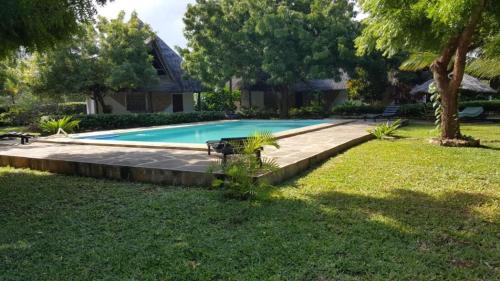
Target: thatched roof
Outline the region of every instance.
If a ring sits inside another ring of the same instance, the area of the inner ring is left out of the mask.
[[[319,79],[311,80],[304,82],[298,83],[293,86],[293,90],[299,92],[318,91],[327,92],[325,91],[346,90],[347,88],[347,83],[348,79],[349,79],[347,75],[343,75],[342,79],[339,81],[335,81],[335,79]]]
[[[460,87],[461,90],[484,93],[496,93],[496,91],[488,85],[482,82],[478,79],[470,75],[464,74],[463,80]],[[429,85],[435,81],[431,79],[422,84],[415,86],[410,92],[411,94],[424,93],[429,93]]]
[[[172,93],[200,92],[202,88],[201,82],[196,80],[186,78],[182,66],[182,58],[160,38],[156,37],[151,44],[154,55],[157,55],[161,62],[167,74],[171,79],[162,79],[159,84],[153,86],[147,89],[153,91]]]

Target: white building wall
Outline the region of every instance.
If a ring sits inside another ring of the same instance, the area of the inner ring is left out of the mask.
[[[183,106],[184,112],[193,112],[194,110],[194,94],[192,93],[184,93],[183,96]]]
[[[94,100],[88,97],[86,99],[86,111],[87,115],[96,114],[96,105]]]

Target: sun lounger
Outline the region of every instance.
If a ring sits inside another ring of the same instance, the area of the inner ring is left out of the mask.
[[[226,112],[225,115],[226,119],[231,119],[229,120],[238,119],[242,118],[240,116],[240,115],[233,112]]]
[[[34,137],[34,135],[24,133],[12,132],[8,132],[10,133],[0,134],[0,139],[7,139],[18,138],[21,140],[21,144],[28,144],[30,139]]]
[[[242,138],[223,138],[219,140],[211,140],[206,142],[208,150],[208,155],[211,155],[212,150],[223,155],[223,161],[226,161],[228,155],[239,154],[243,153],[244,146],[247,139],[246,136]],[[263,148],[262,147],[255,151],[255,155],[261,164],[261,152]]]
[[[368,119],[373,119],[375,122],[377,118],[382,118],[382,119],[386,118],[389,119],[392,117],[396,117],[399,112],[400,106],[394,105],[390,105],[385,108],[382,114],[368,114],[364,116],[364,120],[366,121]]]
[[[459,118],[477,118],[484,114],[484,108],[482,107],[466,107],[466,108],[459,112],[458,114]]]

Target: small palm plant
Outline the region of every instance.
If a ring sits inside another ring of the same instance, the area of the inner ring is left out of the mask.
[[[402,124],[401,119],[399,119],[391,123],[389,121],[385,123],[381,124],[377,126],[373,129],[367,131],[370,133],[378,139],[383,139],[393,137],[396,131]]]
[[[216,179],[211,183],[214,188],[223,188],[227,197],[243,200],[254,197],[258,188],[265,184],[255,180],[255,176],[268,172],[275,171],[278,167],[274,159],[260,157],[260,152],[264,146],[272,146],[279,149],[277,139],[269,132],[257,132],[245,140],[240,154],[234,155],[225,161],[219,160],[208,169],[212,173],[220,173],[224,174],[224,179]]]
[[[64,133],[70,133],[74,132],[74,130],[78,128],[80,121],[81,120],[72,120],[72,116],[65,116],[65,117],[55,120],[57,119],[42,119],[40,123],[40,128],[44,134],[56,134],[62,131]]]

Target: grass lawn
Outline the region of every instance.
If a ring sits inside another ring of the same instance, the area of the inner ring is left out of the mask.
[[[0,134],[11,132],[24,132],[28,133],[29,131],[29,129],[27,127],[23,126],[8,126],[6,127],[0,126]]]
[[[500,125],[467,125],[463,127],[464,133],[480,137],[487,148],[444,148],[428,144],[427,139],[432,133],[428,125],[413,125],[398,131],[403,138],[393,141],[372,141],[356,147],[297,178],[273,189],[259,192],[259,200],[244,202],[224,199],[219,192],[206,189],[186,189],[54,175],[47,173],[0,167],[0,280],[88,280],[95,279],[118,280],[500,280]]]

